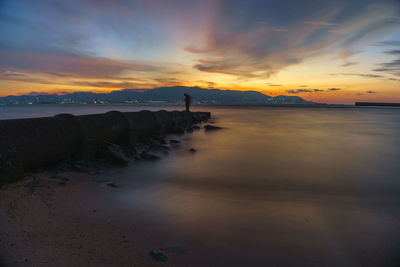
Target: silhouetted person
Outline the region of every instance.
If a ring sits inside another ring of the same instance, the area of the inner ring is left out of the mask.
[[[189,95],[185,93],[184,95],[185,97],[186,111],[190,111],[190,105],[192,100],[190,95]]]

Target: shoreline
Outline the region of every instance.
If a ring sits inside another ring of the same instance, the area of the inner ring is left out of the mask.
[[[169,259],[162,265],[167,266],[185,265],[188,261],[186,251],[193,249],[187,245],[193,242],[188,238],[183,242],[170,241],[170,237],[176,234],[169,234],[170,229],[158,223],[144,210],[139,214],[131,214],[129,206],[121,205],[115,200],[126,185],[119,183],[119,172],[127,166],[115,165],[102,166],[102,162],[94,161],[92,162],[62,162],[27,172],[22,180],[7,184],[0,188],[0,247],[0,258],[5,266],[143,266],[158,266],[159,262],[149,253],[153,251],[159,251]],[[167,135],[172,150],[179,150],[179,135]],[[155,164],[150,160],[143,159],[136,163],[133,158],[130,164]],[[205,262],[200,262],[198,266],[204,266]]]
[[[168,244],[165,234],[150,225],[146,219],[139,216],[126,215],[127,210],[112,204],[111,196],[116,193],[116,189],[104,185],[90,174],[80,173],[60,173],[56,179],[51,171],[37,174],[33,174],[21,181],[1,189],[0,202],[0,226],[2,230],[0,234],[0,256],[4,262],[5,266],[140,266],[156,266],[157,262],[147,254],[151,251],[160,248],[160,244],[166,248],[175,244]],[[166,266],[174,266],[174,257],[170,256]],[[26,186],[33,183],[33,186]]]

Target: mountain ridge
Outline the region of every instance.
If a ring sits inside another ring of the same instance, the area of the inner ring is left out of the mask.
[[[160,87],[152,89],[127,89],[117,90],[107,93],[84,92],[80,91],[72,93],[60,94],[54,93],[52,94],[31,92],[27,94],[18,96],[12,95],[0,97],[0,103],[5,104],[30,104],[59,103],[63,104],[68,103],[97,103],[101,102],[118,103],[132,102],[145,103],[158,102],[177,103],[182,102],[184,93],[191,95],[194,102],[199,103],[232,104],[317,104],[313,102],[305,100],[298,96],[289,96],[283,95],[272,97],[257,91],[250,90],[246,91],[211,89],[206,89],[198,87],[173,86],[171,87]]]

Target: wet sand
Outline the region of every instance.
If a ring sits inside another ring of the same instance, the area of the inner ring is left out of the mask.
[[[0,253],[4,266],[224,266],[319,266],[397,266],[399,258],[395,256],[399,248],[396,239],[385,242],[381,238],[391,233],[398,236],[398,228],[390,223],[384,224],[359,209],[361,199],[345,196],[318,196],[301,193],[294,195],[275,188],[265,192],[253,192],[242,196],[252,203],[267,198],[270,206],[251,208],[246,211],[247,217],[241,218],[234,213],[249,204],[244,201],[231,201],[229,196],[232,192],[221,193],[221,187],[215,192],[222,203],[209,202],[209,206],[200,207],[210,216],[210,222],[195,214],[201,210],[187,210],[183,207],[174,217],[186,217],[185,227],[180,227],[182,218],[167,219],[156,210],[148,210],[152,205],[133,208],[130,204],[117,201],[119,194],[124,193],[125,184],[108,182],[115,173],[84,173],[47,171],[30,175],[23,181],[7,186],[0,191]],[[165,262],[158,262],[148,254],[154,250],[162,251],[168,258]],[[382,242],[368,245],[366,249],[353,247],[356,243],[375,241],[378,235]],[[178,194],[186,194],[193,189],[181,185]],[[227,213],[224,202],[229,200],[232,210]],[[257,216],[265,216],[265,210],[270,222],[261,219],[257,220]],[[307,202],[319,203],[320,208],[310,207]],[[322,214],[331,221],[322,221],[318,213]],[[396,198],[391,197],[383,202],[388,204]],[[381,232],[370,232],[371,227],[376,230],[382,227]],[[345,219],[352,216],[358,216],[360,220]],[[352,235],[358,235],[359,240],[355,242]],[[363,204],[369,206],[378,204],[373,202]],[[344,248],[337,245],[349,242]],[[371,249],[375,251],[376,255],[369,255]],[[235,221],[229,221],[231,217],[236,217]],[[170,220],[178,223],[171,225]],[[358,226],[359,232],[353,233]]]
[[[118,188],[107,186],[102,180],[101,176],[84,173],[62,173],[46,172],[31,175],[21,182],[7,186],[0,191],[0,254],[5,266],[158,266],[159,263],[149,256],[149,251],[162,249],[169,259],[162,265],[169,266],[175,266],[183,263],[187,258],[186,249],[180,247],[171,240],[170,233],[153,225],[153,218],[147,218],[141,214],[133,214],[126,207],[115,205],[112,199]]]

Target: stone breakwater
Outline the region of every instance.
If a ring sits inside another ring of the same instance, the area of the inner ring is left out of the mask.
[[[89,160],[94,158],[107,147],[112,146],[111,150],[115,152],[115,148],[128,148],[145,138],[153,137],[157,138],[169,133],[182,134],[194,124],[206,121],[210,118],[211,114],[207,112],[165,111],[161,110],[156,112],[147,111],[129,112],[112,111],[102,114],[76,116],[69,114],[60,114],[53,117],[7,120],[0,120],[0,185],[19,180],[24,177],[24,171],[44,166],[71,158],[79,160]]]

